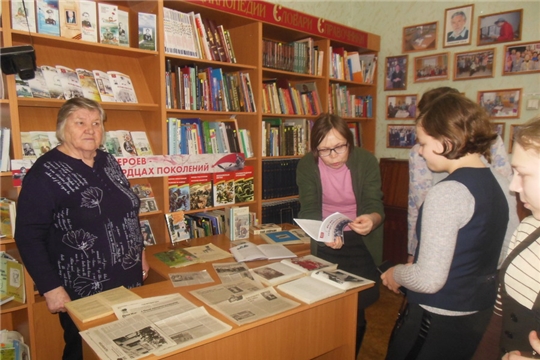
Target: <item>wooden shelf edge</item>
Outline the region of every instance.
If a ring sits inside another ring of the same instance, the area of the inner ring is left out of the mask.
[[[106,110],[118,110],[131,111],[135,110],[144,111],[150,111],[159,110],[160,106],[158,104],[142,103],[136,103],[100,102],[101,106]],[[18,102],[19,106],[28,107],[60,108],[65,102],[65,100],[52,99],[42,98],[18,98]]]
[[[198,58],[167,53],[164,54],[167,59],[175,59],[192,63],[196,63],[200,65],[205,64],[212,67],[216,68],[223,67],[231,69],[246,70],[256,70],[258,67],[254,65],[250,65],[241,63],[233,63],[217,61]]]
[[[297,195],[293,196],[283,197],[268,199],[263,199],[261,200],[263,204],[268,203],[270,203],[278,201],[283,201],[299,199],[299,196]]]
[[[17,311],[26,309],[28,308],[28,304],[23,304],[13,300],[5,304],[1,305],[0,314],[4,314]]]

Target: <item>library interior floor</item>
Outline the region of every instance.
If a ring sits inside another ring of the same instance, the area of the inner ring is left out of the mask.
[[[367,328],[359,355],[357,360],[384,360],[387,349],[388,341],[396,319],[399,308],[402,302],[403,296],[393,293],[384,286],[381,285],[380,292],[380,299],[366,310]]]

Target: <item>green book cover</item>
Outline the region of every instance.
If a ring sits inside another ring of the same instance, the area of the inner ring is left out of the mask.
[[[154,254],[158,259],[166,264],[170,267],[181,267],[193,264],[200,262],[198,258],[192,254],[187,251],[183,249],[178,248],[178,249],[169,250],[167,251],[161,252]]]

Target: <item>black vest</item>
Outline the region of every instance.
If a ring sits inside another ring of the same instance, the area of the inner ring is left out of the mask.
[[[434,294],[426,294],[409,291],[408,298],[410,302],[453,311],[478,311],[486,309],[494,304],[497,290],[497,265],[505,234],[508,221],[508,205],[503,191],[489,168],[460,168],[448,176],[444,181],[452,180],[462,183],[470,191],[475,201],[474,213],[470,221],[458,231],[456,246],[447,280],[443,288]],[[416,263],[421,245],[421,226],[423,205],[419,212],[417,223],[418,244],[415,257]]]

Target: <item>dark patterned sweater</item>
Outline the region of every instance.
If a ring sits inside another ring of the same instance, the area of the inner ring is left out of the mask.
[[[98,150],[93,168],[80,161],[54,149],[39,157],[25,177],[18,201],[15,239],[23,261],[41,294],[63,285],[73,300],[123,285],[128,288],[142,285],[142,264],[141,259],[143,243],[138,216],[140,201],[130,188],[129,184],[120,167],[113,156]]]

